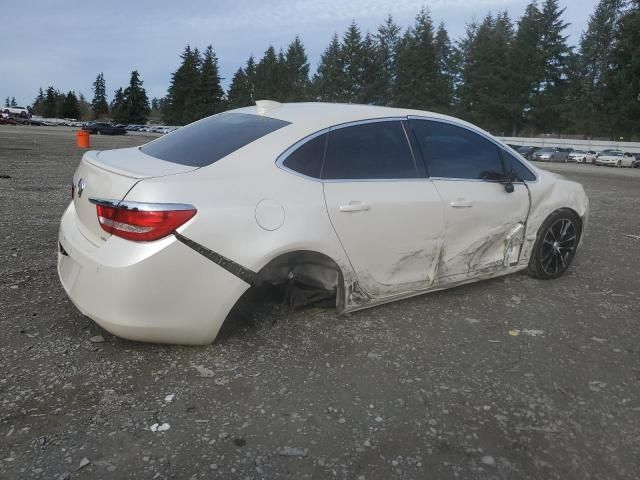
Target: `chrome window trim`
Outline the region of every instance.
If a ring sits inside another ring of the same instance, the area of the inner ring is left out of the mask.
[[[104,199],[92,197],[93,198],[89,198],[89,202],[93,204],[108,207],[136,211],[173,211],[196,210],[194,206],[188,204],[168,203],[157,203],[139,202],[111,199]]]
[[[434,121],[449,124],[467,130],[488,140],[494,144],[498,148],[505,151],[505,146],[495,139],[487,135],[485,132],[451,120],[428,116],[412,115],[408,115],[407,119]],[[502,182],[494,180],[472,179],[468,179],[453,177],[431,177],[432,179],[445,180],[477,181],[501,183]],[[536,183],[539,179],[539,175],[524,163],[519,160],[521,159],[515,158],[535,176],[535,180],[526,182],[525,181],[517,182],[511,182],[515,184]],[[427,166],[428,168],[428,159],[426,159]],[[514,151],[518,156],[519,155],[514,149]]]

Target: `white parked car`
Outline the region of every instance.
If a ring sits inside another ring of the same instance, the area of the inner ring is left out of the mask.
[[[29,118],[30,116],[28,109],[24,107],[14,106],[16,107],[10,106],[4,106],[6,107],[2,107],[2,112],[6,114],[11,114],[26,118]]]
[[[536,168],[485,131],[455,118],[421,111],[368,106],[312,103],[286,104],[260,100],[257,106],[230,111],[200,120],[140,147],[85,153],[73,179],[73,199],[62,217],[59,235],[58,273],[65,290],[78,309],[114,335],[136,340],[188,344],[212,343],[231,308],[249,287],[281,285],[291,303],[298,305],[325,295],[334,297],[338,312],[348,312],[440,289],[525,270],[542,279],[558,278],[569,268],[584,233],[589,203],[581,185]]]
[[[572,162],[581,163],[593,163],[596,157],[596,152],[592,150],[574,150],[569,153],[568,157],[568,161]]]
[[[595,163],[599,165],[605,165],[619,167],[632,167],[635,162],[636,158],[632,153],[628,152],[624,152],[620,150],[607,150],[600,153],[596,156]]]

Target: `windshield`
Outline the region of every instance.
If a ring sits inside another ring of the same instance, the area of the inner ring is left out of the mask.
[[[289,124],[288,122],[268,117],[248,114],[234,113],[225,113],[206,118],[179,129],[166,136],[160,138],[141,147],[141,151],[148,155],[170,162],[188,166],[200,167],[210,165],[246,145]]]

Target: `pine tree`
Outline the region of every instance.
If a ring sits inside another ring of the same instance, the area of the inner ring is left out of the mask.
[[[106,96],[106,83],[104,79],[104,75],[101,71],[97,76],[93,84],[93,89],[94,95],[91,104],[93,110],[94,118],[99,118],[108,115],[109,111],[109,108]]]
[[[618,109],[616,119],[612,125],[615,130],[611,133],[619,138],[621,136],[626,139],[640,138],[640,0],[635,0],[627,11],[620,18],[615,38],[615,44],[612,54],[612,67],[607,76],[610,87],[608,91],[608,99],[614,108]]]
[[[278,55],[272,45],[265,52],[263,57],[257,64],[255,68],[255,96],[256,100],[261,100],[265,99],[278,101],[282,101],[284,96],[284,87],[286,75],[286,67],[284,63],[284,56],[282,52]]]
[[[504,63],[504,59],[508,57],[513,34],[513,28],[508,16],[505,12],[495,17],[487,15],[480,24],[469,29],[464,44],[464,60],[462,76],[463,82],[460,88],[460,116],[494,133],[503,134],[511,128],[508,99],[510,88],[510,74]]]
[[[536,89],[541,77],[539,44],[543,41],[540,23],[541,13],[535,1],[527,5],[525,12],[519,21],[509,57],[507,59],[507,65],[512,77],[510,97],[511,111],[511,133],[515,136],[520,129],[527,127]]]
[[[49,118],[54,118],[57,116],[58,108],[58,102],[59,92],[56,91],[53,86],[49,86],[46,91],[45,98],[42,107],[42,113],[44,117]]]
[[[234,75],[231,82],[227,95],[229,108],[232,109],[239,108],[251,105],[252,99],[247,77],[243,69],[239,68]]]
[[[619,104],[615,100],[611,102],[608,94],[610,87],[609,73],[613,66],[618,25],[622,16],[626,0],[601,0],[596,7],[590,18],[587,29],[581,36],[578,68],[580,73],[574,76],[571,86],[578,89],[578,93],[573,95],[571,120],[578,123],[578,127],[590,136],[594,133],[604,133],[611,134],[618,114]]]
[[[7,96],[5,99],[4,106],[5,108],[9,108],[11,105],[10,98]]]
[[[93,114],[90,103],[86,99],[82,93],[78,93],[78,101],[79,115],[77,118],[81,120],[88,120],[93,118]]]
[[[283,100],[291,102],[303,101],[309,99],[309,88],[310,84],[309,75],[310,66],[308,62],[307,55],[303,44],[297,35],[294,40],[288,46],[284,61],[286,72],[286,77],[283,94]]]
[[[74,91],[69,91],[66,95],[62,106],[62,110],[61,115],[63,118],[74,119],[78,119],[80,116],[80,110],[77,98]]]
[[[32,105],[32,112],[37,115],[42,115],[43,113],[43,105],[45,100],[45,96],[42,88],[40,86],[38,94],[34,101]]]
[[[121,87],[114,91],[113,99],[110,106],[111,115],[113,120],[119,123],[126,121],[127,115],[123,89]]]
[[[346,80],[343,67],[344,65],[340,43],[337,34],[334,35],[329,45],[322,55],[315,75],[313,79],[313,90],[317,99],[321,101],[331,102],[344,101],[344,92]]]
[[[173,72],[167,96],[167,106],[163,111],[163,116],[166,123],[170,125],[183,125],[196,119],[198,115],[197,108],[197,98],[200,85],[200,58],[199,51],[187,45],[181,55],[182,63],[174,73]]]
[[[119,123],[137,124],[146,123],[150,110],[148,98],[138,71],[134,70],[131,74],[129,86],[124,90],[122,104],[123,108],[120,109],[121,116],[116,118],[114,114],[114,120]]]
[[[198,92],[199,114],[199,118],[201,118],[218,113],[224,110],[224,105],[223,100],[224,92],[220,84],[221,79],[219,73],[218,60],[210,44],[206,49],[203,58],[200,71],[200,87]]]
[[[17,107],[18,105],[17,101],[16,101],[15,97],[11,97],[11,98],[10,106],[13,107]]]
[[[396,73],[396,57],[397,49],[400,38],[401,29],[393,20],[392,16],[388,15],[383,24],[379,26],[376,34],[377,46],[377,51],[384,70],[381,80],[381,87],[383,91],[383,98],[381,104],[392,104],[393,89]]]
[[[361,99],[363,87],[363,69],[364,71],[363,58],[365,55],[363,42],[360,30],[355,21],[352,22],[343,36],[341,48],[341,54],[344,72],[345,88],[343,95],[345,100],[349,102],[357,102]]]
[[[430,110],[442,99],[435,99],[434,88],[438,74],[433,24],[428,10],[423,8],[417,16],[414,26],[405,32],[398,45],[396,59],[396,79],[394,91],[394,104],[407,108],[417,108]]]
[[[453,46],[443,23],[440,23],[436,32],[434,40],[435,58],[437,70],[433,88],[434,103],[433,110],[442,113],[451,113],[454,102],[454,90],[457,66],[456,61],[456,52]]]
[[[378,43],[373,35],[367,33],[362,43],[361,73],[360,78],[360,90],[355,100],[359,103],[377,105],[383,105],[387,103],[388,93],[388,85],[383,57],[380,53]]]
[[[538,47],[540,52],[539,75],[540,80],[535,91],[533,101],[532,116],[536,126],[540,131],[551,132],[558,132],[562,130],[565,123],[562,115],[567,92],[567,80],[569,59],[572,52],[567,43],[567,37],[563,33],[568,26],[562,19],[565,9],[559,7],[558,0],[545,0],[542,7],[539,23],[541,33],[541,42]]]

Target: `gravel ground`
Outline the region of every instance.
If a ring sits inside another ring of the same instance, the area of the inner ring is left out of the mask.
[[[71,128],[0,126],[0,478],[328,478],[351,479],[474,478],[633,479],[640,473],[640,367],[638,322],[640,318],[640,240],[626,235],[640,235],[640,171],[581,165],[544,165],[584,184],[592,204],[588,236],[569,273],[557,281],[538,281],[519,274],[435,293],[340,317],[331,309],[309,308],[290,313],[275,306],[231,322],[224,337],[208,347],[159,346],[130,342],[109,335],[77,311],[67,299],[56,274],[56,241],[59,218],[69,200],[70,180],[80,158]],[[138,145],[150,138],[142,136],[92,137],[93,146],[99,149]]]

